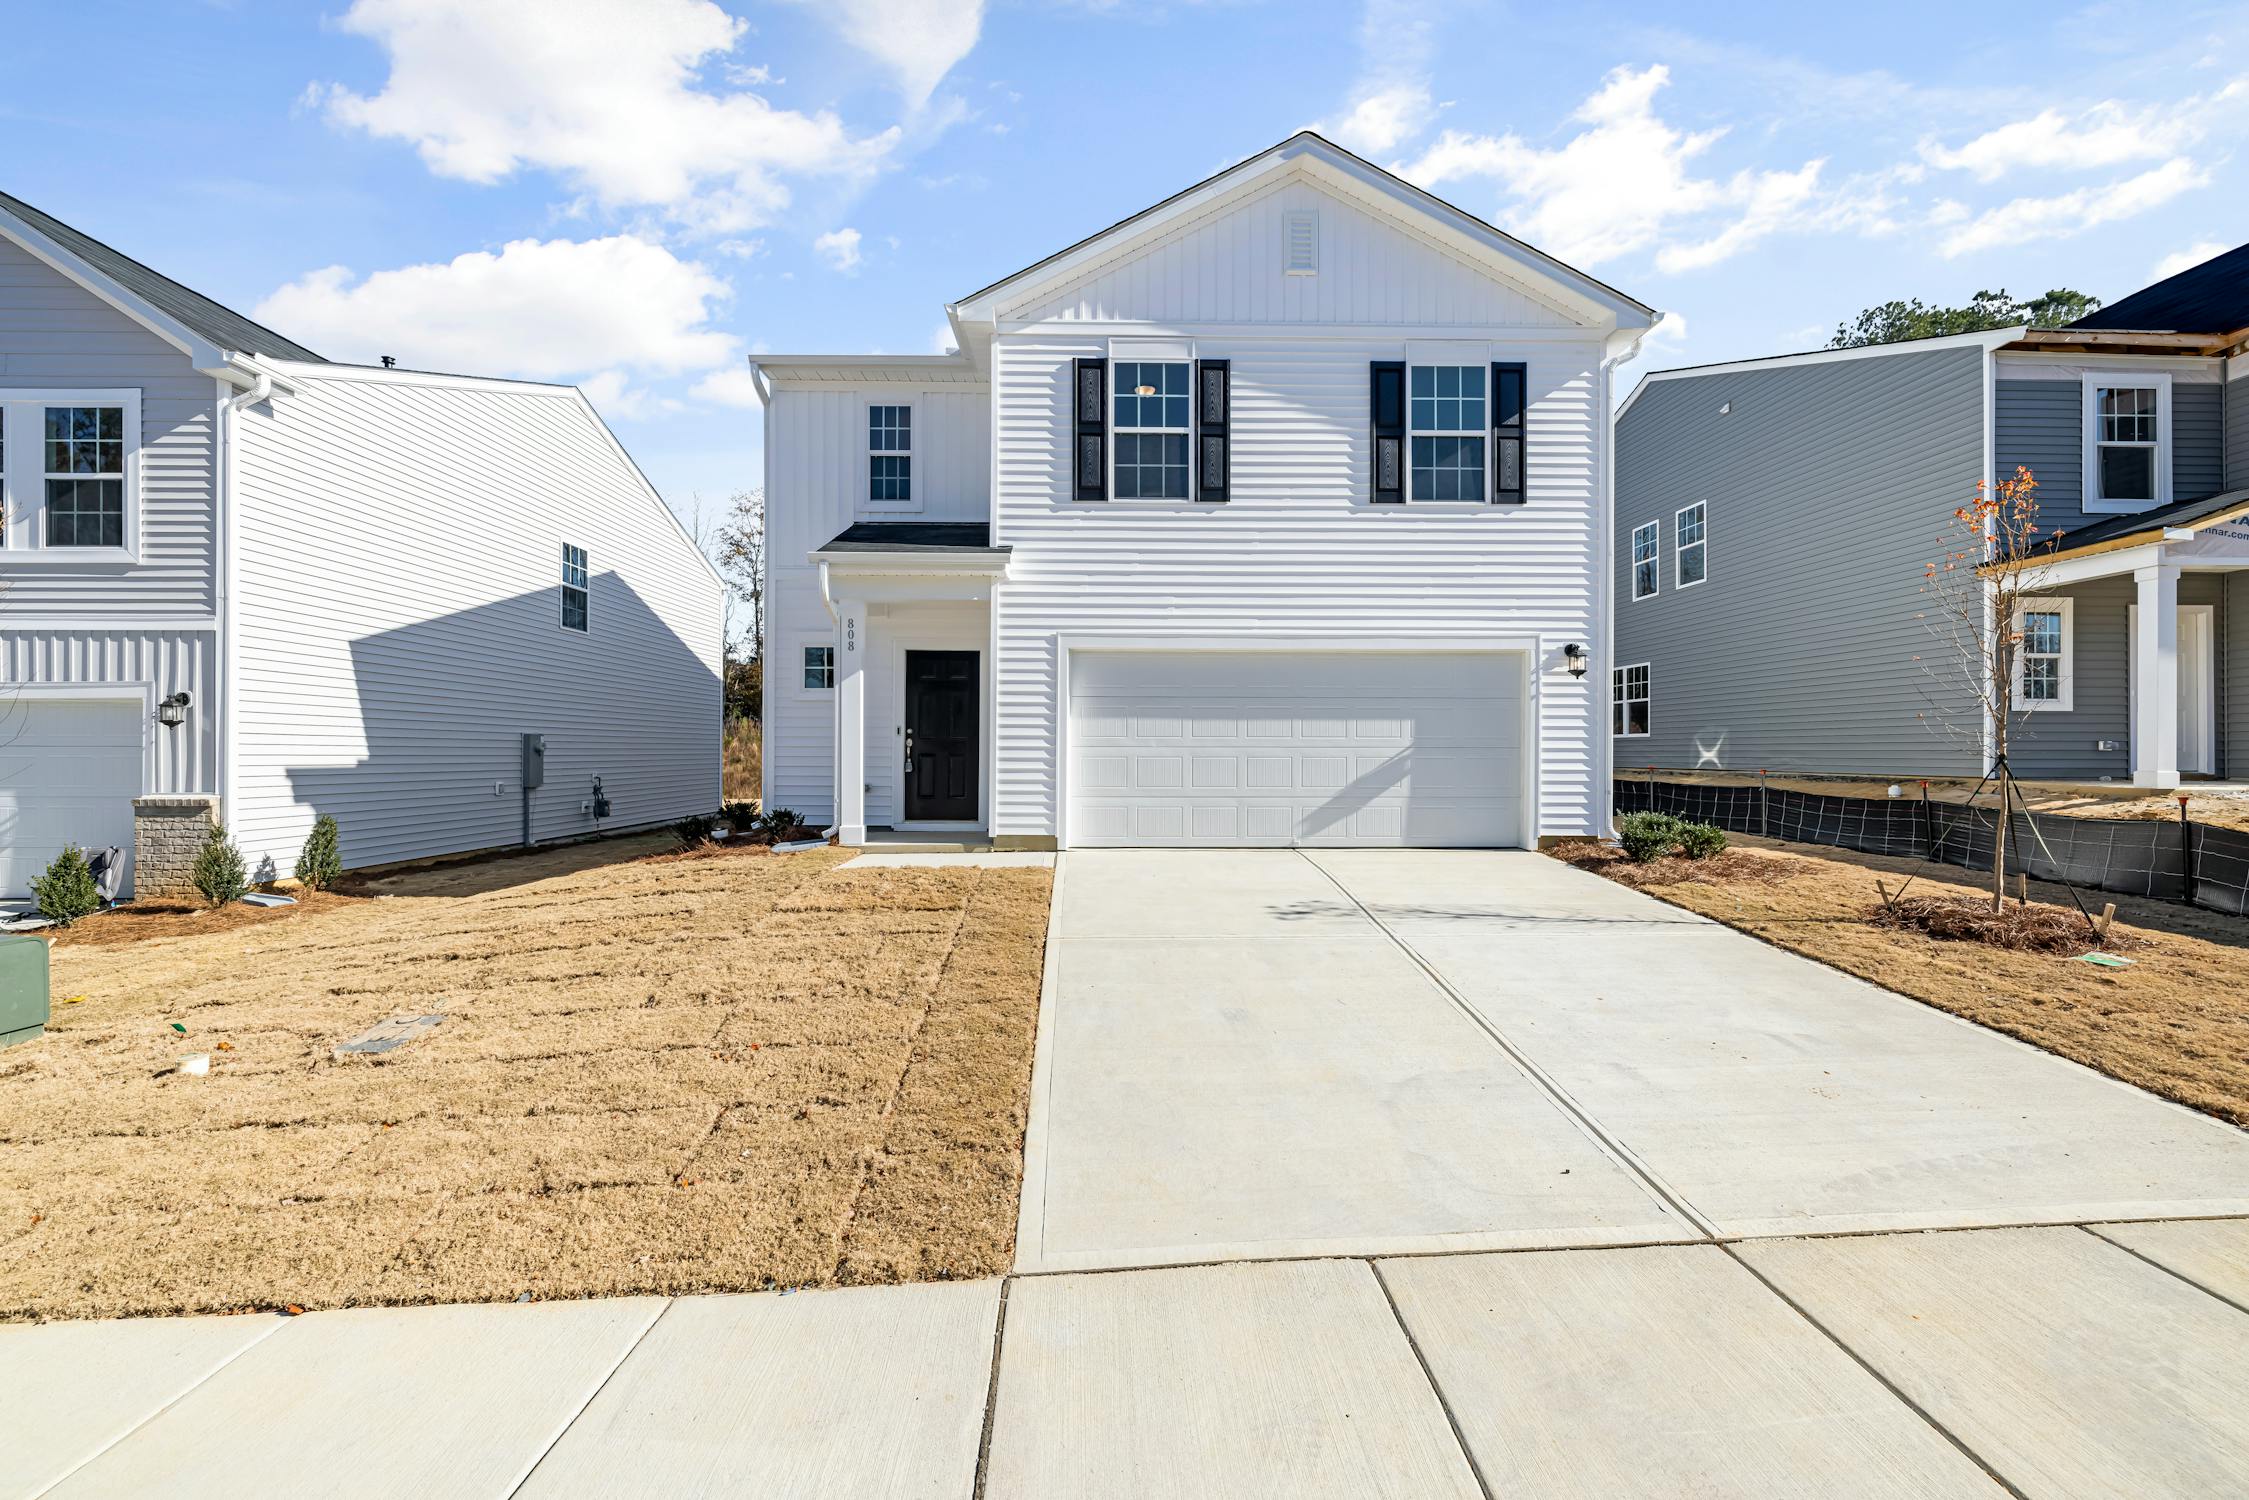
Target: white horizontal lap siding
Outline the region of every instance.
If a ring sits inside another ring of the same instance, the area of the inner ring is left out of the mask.
[[[0,397],[9,389],[137,389],[141,394],[138,564],[10,567],[0,599],[0,627],[11,616],[46,620],[78,615],[98,620],[209,618],[215,611],[213,441],[218,396],[215,380],[197,372],[181,351],[5,239],[0,237]]]
[[[764,754],[772,807],[793,810],[819,827],[833,822],[834,714],[832,693],[805,693],[802,689],[802,646],[833,643],[835,625],[822,600],[816,569],[808,566],[782,567],[776,549],[769,583]],[[791,523],[769,509],[769,526],[786,530]]]
[[[768,530],[778,567],[802,564],[805,554],[859,520],[922,522],[981,521],[987,518],[989,394],[983,386],[929,390],[907,381],[889,385],[870,382],[843,389],[780,386],[767,412],[768,470]],[[874,504],[869,499],[869,406],[903,404],[913,406],[913,506]]]
[[[10,714],[15,705],[33,696],[19,690],[27,686],[42,697],[55,688],[86,688],[95,693],[144,689],[156,700],[186,690],[194,705],[185,724],[174,728],[151,726],[148,731],[149,752],[141,793],[151,795],[211,795],[216,793],[217,653],[215,632],[200,630],[0,630],[0,782],[6,779]]]
[[[521,835],[520,734],[548,736],[545,786],[534,796],[534,836],[542,840],[658,822],[713,808],[718,800],[720,605],[718,583],[573,392],[302,376],[300,393],[242,415],[238,429],[238,752],[235,829],[247,856],[287,872],[316,811],[338,817],[349,864],[368,864],[517,842]],[[582,634],[559,626],[562,543],[588,552],[591,630]],[[598,774],[614,808],[605,825],[581,810]]]
[[[1498,637],[1536,637],[1548,659],[1569,641],[1593,642],[1599,473],[1598,346],[1590,342],[1493,342],[1491,356],[1529,365],[1528,503],[1515,507],[1367,506],[1369,454],[1369,361],[1400,356],[1403,342],[1293,336],[1198,340],[1198,355],[1232,360],[1233,499],[1220,505],[1072,501],[1067,431],[1071,360],[1103,352],[1099,342],[1024,333],[1003,338],[996,358],[1001,442],[996,519],[1014,557],[1000,596],[995,833],[1052,835],[1056,816],[1056,638],[1061,635],[1170,636],[1229,639],[1245,650],[1272,636],[1413,637],[1463,646]],[[1591,678],[1576,680],[1540,659],[1531,663],[1541,704],[1537,771],[1540,833],[1590,832],[1606,804],[1600,778],[1601,699]]]

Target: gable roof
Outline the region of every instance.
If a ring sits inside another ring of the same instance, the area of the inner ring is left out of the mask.
[[[2071,329],[2151,331],[2215,334],[2229,334],[2249,327],[2249,244],[2242,245],[2141,289],[2068,325]]]
[[[947,309],[956,321],[989,322],[1002,295],[1019,295],[1077,272],[1127,243],[1160,232],[1255,181],[1301,164],[1316,164],[1356,184],[1370,196],[1385,199],[1396,212],[1418,212],[1449,236],[1495,259],[1544,278],[1585,303],[1616,316],[1623,326],[1651,326],[1660,315],[1654,308],[1508,234],[1485,221],[1306,129],[1027,267],[965,296]]]
[[[1656,383],[1711,376],[1967,348],[1997,349],[2017,340],[2027,331],[2022,325],[2006,328],[1896,340],[1890,342],[1794,352],[1645,372],[1618,408],[1614,419],[1621,420],[1650,386]]]
[[[74,257],[136,299],[161,312],[220,350],[313,363],[325,363],[316,353],[152,269],[15,197],[0,191],[0,210]]]

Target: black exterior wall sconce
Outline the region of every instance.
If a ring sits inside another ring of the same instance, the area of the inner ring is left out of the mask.
[[[1589,657],[1585,649],[1581,644],[1574,642],[1564,646],[1565,663],[1571,676],[1582,679],[1586,674],[1589,664]]]
[[[176,728],[184,724],[191,701],[190,693],[181,689],[162,699],[157,705],[156,716],[158,722],[169,728]]]

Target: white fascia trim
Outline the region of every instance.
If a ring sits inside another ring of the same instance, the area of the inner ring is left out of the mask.
[[[15,632],[81,632],[89,634],[117,632],[209,632],[220,628],[217,616],[163,616],[123,617],[96,615],[16,615],[0,612],[0,637]]]
[[[1102,340],[1118,337],[1289,342],[1373,341],[1392,347],[1409,341],[1482,342],[1497,344],[1566,344],[1606,350],[1618,335],[1608,329],[1580,326],[1540,326],[1505,324],[1411,325],[1392,323],[1202,323],[1188,324],[1106,319],[1043,319],[1028,321],[1004,320],[995,327],[1000,335],[1034,334]]]
[[[830,571],[835,582],[866,577],[909,576],[1004,576],[1010,557],[1003,553],[980,552],[967,556],[947,556],[940,553],[929,554],[815,550],[807,554],[807,561]]]
[[[2036,585],[2044,590],[2097,579],[2130,574],[2141,568],[2156,566],[2163,561],[2163,549],[2159,541],[2143,545],[2076,557],[2064,557],[2051,563],[2030,565],[2025,571],[2030,572]]]
[[[228,353],[131,291],[5,209],[0,209],[0,233],[23,250],[180,350],[198,370],[216,375],[227,365]]]
[[[335,381],[496,391],[563,398],[578,392],[574,385],[453,373],[333,363],[311,363],[260,357],[255,366],[273,372],[277,378],[293,381]]]
[[[1646,372],[1617,412],[1619,421],[1652,383],[1745,372],[1973,347],[1993,351],[2021,335],[2025,328],[2020,327],[1833,350],[1821,350]]]

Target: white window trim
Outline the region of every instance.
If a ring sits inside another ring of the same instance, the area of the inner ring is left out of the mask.
[[[10,567],[137,563],[142,559],[141,490],[141,391],[137,388],[99,389],[0,389],[0,421],[6,421],[4,471],[0,471],[0,507],[5,507],[6,531],[0,542],[0,557]],[[125,449],[123,457],[124,545],[119,547],[52,547],[45,545],[44,408],[50,406],[113,406],[122,407]]]
[[[2059,674],[2059,697],[2053,700],[2029,701],[2023,695],[2025,653],[2019,639],[2012,656],[2010,699],[2013,710],[2019,712],[2072,712],[2074,695],[2074,599],[2070,596],[2025,596],[2018,599],[2012,626],[2014,634],[2019,638],[2023,632],[2026,612],[2054,612],[2060,614],[2062,635]]]
[[[918,512],[924,509],[925,477],[918,462],[915,444],[921,421],[921,392],[893,396],[871,392],[862,405],[862,416],[870,416],[872,408],[881,406],[906,407],[912,415],[905,449],[873,449],[871,420],[862,422],[862,430],[867,439],[862,470],[862,498],[868,510],[885,514]],[[909,500],[875,500],[872,493],[872,458],[877,456],[903,456],[909,459]]]
[[[801,700],[827,702],[833,700],[835,676],[840,669],[840,653],[836,649],[836,640],[832,635],[809,634],[791,639],[785,660],[785,669],[788,673],[787,690],[790,696]],[[805,650],[823,646],[830,651],[831,672],[830,687],[812,688],[804,685]]]
[[[2173,435],[2172,430],[2172,375],[2169,371],[2103,370],[2084,372],[2081,381],[2082,469],[2081,510],[2095,514],[2135,514],[2167,504],[2172,500]],[[2157,435],[2155,447],[2155,498],[2151,501],[2109,501],[2099,497],[2099,419],[2097,393],[2102,387],[2151,387],[2157,392]]]
[[[1661,527],[1659,520],[1653,520],[1632,529],[1629,535],[1628,568],[1628,589],[1634,602],[1656,597],[1660,593]],[[1651,576],[1654,585],[1644,594],[1638,591],[1638,574],[1640,562],[1638,545],[1641,534],[1651,531],[1655,534],[1655,547],[1652,560],[1655,565]]]
[[[1193,507],[1196,503],[1196,410],[1198,395],[1195,389],[1196,357],[1192,343],[1117,340],[1111,340],[1104,387],[1108,499],[1115,504]],[[1118,392],[1116,369],[1120,363],[1185,364],[1188,374],[1189,424],[1184,428],[1120,427],[1115,420],[1115,403]],[[1121,496],[1116,481],[1120,434],[1184,435],[1187,440],[1187,495],[1181,497]]]
[[[1631,739],[1649,738],[1652,734],[1652,696],[1653,682],[1652,663],[1643,662],[1618,665],[1612,668],[1611,705],[1611,726],[1612,738]],[[1627,701],[1642,701],[1648,705],[1647,721],[1650,727],[1639,732],[1617,729],[1617,706]],[[1643,700],[1627,700],[1621,696],[1622,680],[1634,669],[1648,673],[1648,694]]]
[[[1698,501],[1675,511],[1673,528],[1675,569],[1674,584],[1675,590],[1682,590],[1707,582],[1710,576],[1708,535],[1709,531],[1708,501]],[[1679,520],[1688,510],[1700,509],[1702,513],[1702,540],[1692,544],[1680,542]],[[1703,577],[1690,582],[1684,579],[1684,559],[1689,546],[1701,549],[1703,565]]]
[[[583,641],[594,632],[594,553],[573,542],[561,542],[562,549],[576,549],[585,560],[585,584],[577,589],[585,596],[585,631],[562,620],[562,590],[573,586],[569,577],[569,551],[562,551],[556,563],[556,630]]]
[[[1490,506],[1495,482],[1491,419],[1497,395],[1491,378],[1488,346],[1474,345],[1457,352],[1433,348],[1410,350],[1405,372],[1405,447],[1402,455],[1405,507]],[[1483,443],[1482,492],[1478,498],[1458,500],[1417,499],[1413,493],[1413,439],[1418,436],[1477,437]],[[1418,429],[1413,422],[1412,378],[1416,368],[1478,369],[1483,373],[1485,422],[1481,429]]]

